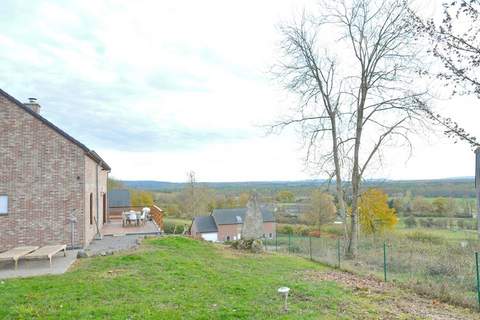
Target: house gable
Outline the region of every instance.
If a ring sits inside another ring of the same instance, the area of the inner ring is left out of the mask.
[[[32,116],[63,137],[83,150],[87,156],[91,158],[96,162],[100,164],[104,170],[111,171],[111,169],[105,161],[94,151],[88,148],[83,144],[59,128],[36,112],[25,106],[24,104],[1,89],[0,90],[0,95],[2,96],[13,104]]]

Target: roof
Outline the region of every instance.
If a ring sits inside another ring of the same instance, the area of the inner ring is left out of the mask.
[[[131,198],[130,193],[128,190],[124,189],[116,189],[108,192],[108,205],[110,208],[119,207],[130,207],[131,205]]]
[[[27,107],[21,102],[4,91],[0,88],[0,95],[4,96],[8,100],[43,123],[62,136],[82,149],[85,153],[88,156],[97,163],[102,166],[103,170],[112,171],[109,165],[94,151],[88,148],[83,144],[59,128],[39,114],[33,111]]]
[[[231,209],[213,209],[212,215],[214,218],[217,225],[232,224],[243,224],[247,208],[235,208]],[[276,222],[274,217],[273,212],[265,208],[260,208],[263,218],[263,222]]]
[[[213,217],[209,215],[210,216],[198,216],[194,218],[193,224],[196,224],[196,229],[201,233],[217,232],[218,230],[217,226]]]

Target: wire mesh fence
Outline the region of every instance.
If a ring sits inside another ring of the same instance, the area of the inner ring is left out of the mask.
[[[455,241],[443,240],[438,242],[419,239],[414,240],[397,237],[391,237],[384,239],[365,238],[359,242],[357,256],[347,259],[345,255],[345,240],[328,237],[310,237],[287,234],[277,234],[277,238],[264,240],[266,250],[292,254],[300,256],[335,267],[362,275],[372,275],[384,281],[392,281],[408,287],[423,295],[428,295],[442,301],[449,302],[468,307],[480,307],[480,287],[479,262],[480,243],[474,240],[466,241]]]

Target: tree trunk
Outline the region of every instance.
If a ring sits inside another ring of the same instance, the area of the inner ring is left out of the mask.
[[[347,242],[349,238],[348,235],[346,211],[344,198],[344,194],[342,186],[341,167],[339,158],[338,141],[336,123],[335,114],[333,117],[330,115],[332,127],[332,132],[331,130],[332,135],[334,163],[335,168],[336,184],[336,192],[338,204],[339,215],[343,219],[344,229],[344,237]]]
[[[351,222],[350,239],[347,254],[350,257],[355,257],[357,253],[359,221],[358,216],[359,212],[358,207],[358,201],[361,177],[360,166],[359,162],[360,158],[359,154],[363,128],[363,112],[364,110],[367,92],[366,85],[367,81],[363,72],[362,73],[360,91],[360,100],[357,106],[356,132],[355,139],[354,153],[351,184],[352,182],[352,203]]]

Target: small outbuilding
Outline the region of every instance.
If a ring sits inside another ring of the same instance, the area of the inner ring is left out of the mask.
[[[247,208],[233,208],[229,209],[214,209],[212,213],[208,216],[200,216],[194,217],[191,227],[191,235],[195,237],[200,237],[208,241],[221,242],[226,241],[237,240],[241,238],[243,224],[244,224]],[[263,220],[263,237],[271,239],[276,237],[276,224],[274,215],[272,211],[265,208],[260,208]]]

